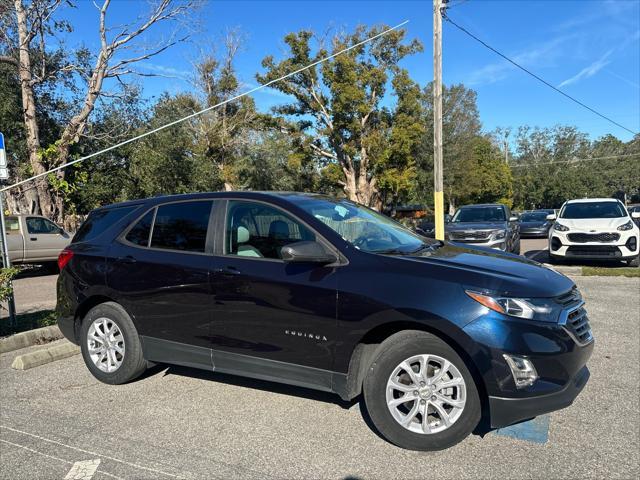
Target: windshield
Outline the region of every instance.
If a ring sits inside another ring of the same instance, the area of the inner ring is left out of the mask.
[[[426,246],[424,239],[386,216],[367,208],[346,200],[335,200],[327,198],[316,198],[310,197],[296,204],[301,208],[328,226],[337,233],[346,241],[363,251],[373,253],[412,253]]]
[[[500,206],[488,206],[486,207],[464,207],[458,210],[454,216],[452,222],[457,223],[482,222],[502,222],[506,221],[504,208]]]
[[[529,212],[521,215],[520,220],[522,222],[538,222],[542,221],[542,222],[546,221],[547,212]]]
[[[559,218],[574,219],[610,218],[627,217],[627,215],[620,203],[616,202],[582,202],[578,203],[571,203],[564,206]]]

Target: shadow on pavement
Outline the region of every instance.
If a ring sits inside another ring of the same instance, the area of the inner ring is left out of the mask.
[[[40,264],[19,265],[20,272],[14,279],[18,279],[38,277],[54,275],[58,275],[59,271],[56,263],[50,262],[51,263]]]

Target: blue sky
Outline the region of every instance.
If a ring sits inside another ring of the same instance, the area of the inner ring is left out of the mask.
[[[454,20],[499,50],[571,95],[636,132],[640,131],[640,3],[636,0],[529,1],[451,0],[449,14]],[[278,59],[285,51],[283,36],[292,31],[311,29],[319,33],[332,29],[351,29],[360,24],[396,24],[406,20],[408,37],[421,39],[425,51],[402,61],[414,80],[424,85],[432,79],[432,1],[234,1],[209,1],[194,17],[200,21],[190,42],[179,45],[143,64],[144,71],[160,73],[166,76],[141,80],[146,95],[152,97],[166,91],[173,93],[190,89],[188,78],[191,67],[201,49],[218,45],[223,34],[230,29],[239,29],[246,39],[237,60],[238,75],[248,88],[256,84],[255,73],[261,70],[261,59],[272,53]],[[595,138],[610,133],[628,141],[632,135],[576,105],[511,65],[445,22],[443,37],[443,79],[446,84],[463,83],[477,91],[479,108],[484,129],[489,131],[498,126],[516,127],[525,124],[542,127],[563,124],[575,125]],[[71,17],[76,30],[69,40],[70,44],[82,42],[90,46],[97,44],[97,11],[90,2],[81,0]],[[123,22],[145,9],[145,1],[115,0],[111,20],[114,24]],[[258,105],[262,110],[283,102],[287,99],[273,90],[254,94]],[[147,40],[152,41],[170,34],[168,30],[157,28],[149,33]]]

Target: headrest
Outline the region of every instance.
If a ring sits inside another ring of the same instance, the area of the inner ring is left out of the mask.
[[[240,244],[245,243],[249,240],[250,236],[249,230],[245,227],[240,225],[237,229],[237,243]]]
[[[279,239],[284,239],[288,238],[290,234],[289,229],[287,222],[280,220],[275,220],[270,223],[269,232],[269,237]]]

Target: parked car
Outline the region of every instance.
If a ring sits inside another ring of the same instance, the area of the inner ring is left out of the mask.
[[[446,226],[446,237],[451,241],[472,244],[519,254],[520,248],[520,231],[517,218],[511,214],[507,206],[500,204],[482,204],[464,206],[458,209],[450,222]]]
[[[626,208],[629,214],[632,218],[635,224],[636,223],[640,228],[640,217],[638,216],[634,217],[632,213],[640,213],[640,204],[635,204],[637,205],[630,205]]]
[[[547,220],[547,216],[551,213],[547,210],[536,210],[523,213],[519,218],[520,228],[520,234],[521,238],[547,238],[550,228],[554,221]]]
[[[633,266],[638,266],[640,236],[640,231],[637,225],[633,222],[632,218],[640,218],[640,213],[629,214],[622,203],[616,199],[596,199],[569,200],[563,205],[558,216],[550,215],[546,218],[555,222],[549,233],[549,250],[551,259],[557,261],[564,259],[579,259],[622,260]]]
[[[415,229],[416,233],[425,236],[429,238],[435,238],[435,222],[433,217],[425,219],[419,221]],[[448,214],[444,214],[444,222],[445,224],[451,221],[452,216]]]
[[[80,346],[86,366],[99,381],[117,385],[136,379],[151,362],[175,364],[296,385],[336,393],[345,401],[361,396],[374,425],[385,438],[401,447],[418,450],[442,450],[464,439],[479,423],[483,410],[490,425],[500,427],[570,405],[590,377],[586,365],[594,344],[583,300],[571,279],[528,259],[480,248],[471,248],[425,239],[385,216],[351,202],[320,195],[291,193],[227,192],[159,197],[109,206],[93,211],[59,259],[58,299],[59,327],[67,338]]]
[[[64,229],[41,215],[10,215],[5,217],[5,224],[10,261],[15,264],[36,263],[50,263],[54,265],[60,253],[71,241],[71,236]]]

